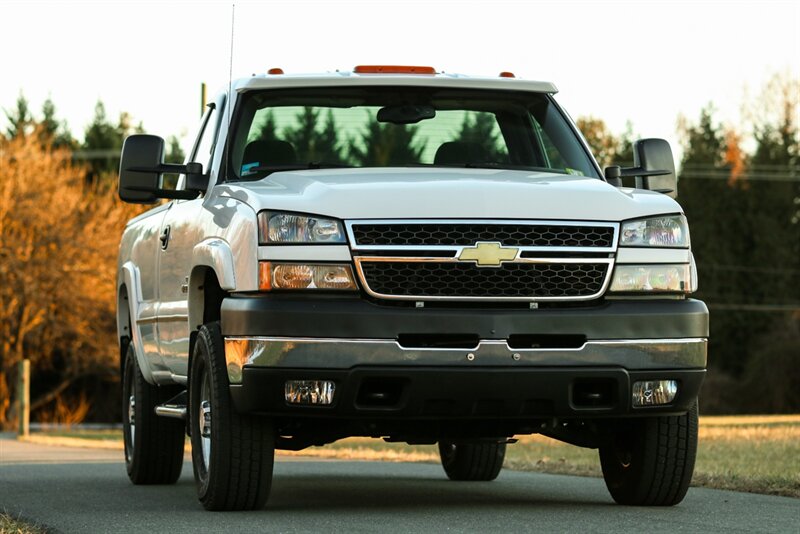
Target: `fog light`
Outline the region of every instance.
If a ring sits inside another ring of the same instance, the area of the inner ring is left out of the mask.
[[[321,405],[328,405],[332,404],[335,391],[335,384],[333,381],[321,380],[290,380],[285,383],[285,399],[287,403],[292,404]]]
[[[678,389],[677,381],[673,380],[657,380],[655,381],[639,381],[634,383],[633,387],[632,402],[634,407],[647,406],[663,405],[671,403],[675,399]]]

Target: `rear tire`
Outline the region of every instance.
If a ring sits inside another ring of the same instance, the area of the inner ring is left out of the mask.
[[[219,324],[215,322],[201,327],[196,340],[190,371],[189,407],[193,468],[199,500],[207,510],[253,510],[263,508],[268,498],[271,486],[275,443],[273,426],[268,418],[236,413],[231,400],[224,355],[224,347]]]
[[[155,386],[146,382],[139,367],[132,343],[128,343],[123,371],[123,386],[122,403],[124,443],[126,468],[130,480],[135,484],[174,484],[179,478],[183,462],[185,435],[185,427],[181,421],[157,416],[153,411],[156,406],[168,400],[180,392],[181,387]]]
[[[686,414],[679,416],[653,417],[620,421],[614,431],[613,442],[599,449],[601,465],[607,488],[616,502],[625,505],[670,506],[680,503],[686,495],[692,478],[697,450],[698,426],[698,410],[696,402]]]
[[[439,452],[442,465],[449,479],[456,481],[490,481],[496,479],[502,468],[506,450],[506,443],[465,443],[439,442]]]

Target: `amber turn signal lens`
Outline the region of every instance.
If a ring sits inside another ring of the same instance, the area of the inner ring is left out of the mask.
[[[309,264],[287,263],[259,262],[259,287],[260,291],[283,290],[299,290],[312,289],[335,290],[358,290],[350,265],[336,264]]]
[[[259,291],[269,291],[272,289],[271,276],[271,262],[259,262]]]

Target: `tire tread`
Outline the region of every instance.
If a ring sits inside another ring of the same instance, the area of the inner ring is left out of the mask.
[[[601,447],[600,452],[601,465],[607,486],[614,500],[621,504],[655,506],[670,506],[680,503],[687,493],[693,473],[696,456],[698,427],[697,404],[695,403],[688,413],[678,416],[653,417],[633,422],[628,430],[637,435],[640,445],[636,447],[638,465],[626,470],[621,468],[612,447]]]
[[[225,368],[224,350],[219,323],[215,321],[200,328],[194,358],[203,358],[201,345],[208,350],[206,365],[210,365],[211,387],[217,391],[216,405],[212,405],[212,464],[214,464],[214,450],[220,447],[231,454],[217,454],[217,464],[212,467],[209,482],[204,492],[198,478],[199,500],[207,510],[251,510],[264,508],[268,498],[271,484],[274,455],[274,438],[272,427],[264,418],[238,413],[233,406],[228,390],[227,372]],[[215,433],[215,422],[225,420],[226,432]],[[193,459],[196,454],[202,455],[201,451],[195,452],[193,442]],[[191,417],[194,433],[195,418]]]
[[[138,364],[132,345],[129,344],[126,356],[125,373],[134,372],[134,387],[137,391],[136,430],[135,439],[139,440],[134,446],[134,459],[126,465],[129,478],[135,485],[174,484],[178,479],[182,470],[185,439],[185,427],[180,421],[158,416],[153,411],[156,406],[165,402],[180,392],[182,387],[154,386],[145,381]],[[128,399],[123,399],[124,406]]]
[[[501,471],[506,451],[506,443],[461,443],[455,444],[455,450],[451,453],[446,452],[453,444],[446,442],[440,442],[439,446],[440,456],[444,470],[451,480],[462,481],[490,481],[495,479]]]

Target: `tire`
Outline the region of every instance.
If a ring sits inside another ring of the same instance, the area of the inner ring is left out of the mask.
[[[493,443],[489,442],[477,443],[465,443],[439,442],[438,446],[442,465],[449,479],[456,481],[491,481],[497,478],[502,468],[506,450],[506,443]]]
[[[275,445],[274,430],[268,418],[236,413],[231,400],[224,356],[224,347],[219,322],[202,325],[197,336],[190,369],[189,412],[193,468],[199,500],[207,510],[252,510],[264,508],[271,489]]]
[[[174,484],[178,479],[182,470],[185,436],[185,426],[181,421],[157,416],[153,411],[156,406],[168,400],[180,392],[180,387],[161,387],[152,385],[146,382],[139,368],[132,343],[128,342],[123,370],[122,402],[124,445],[126,469],[131,482],[138,485],[155,484]]]
[[[655,417],[629,420],[618,424],[611,444],[600,447],[599,452],[603,475],[608,489],[615,501],[620,504],[646,506],[670,506],[680,503],[686,494],[692,478],[696,456],[698,436],[698,410],[696,402],[686,414],[679,416]]]

